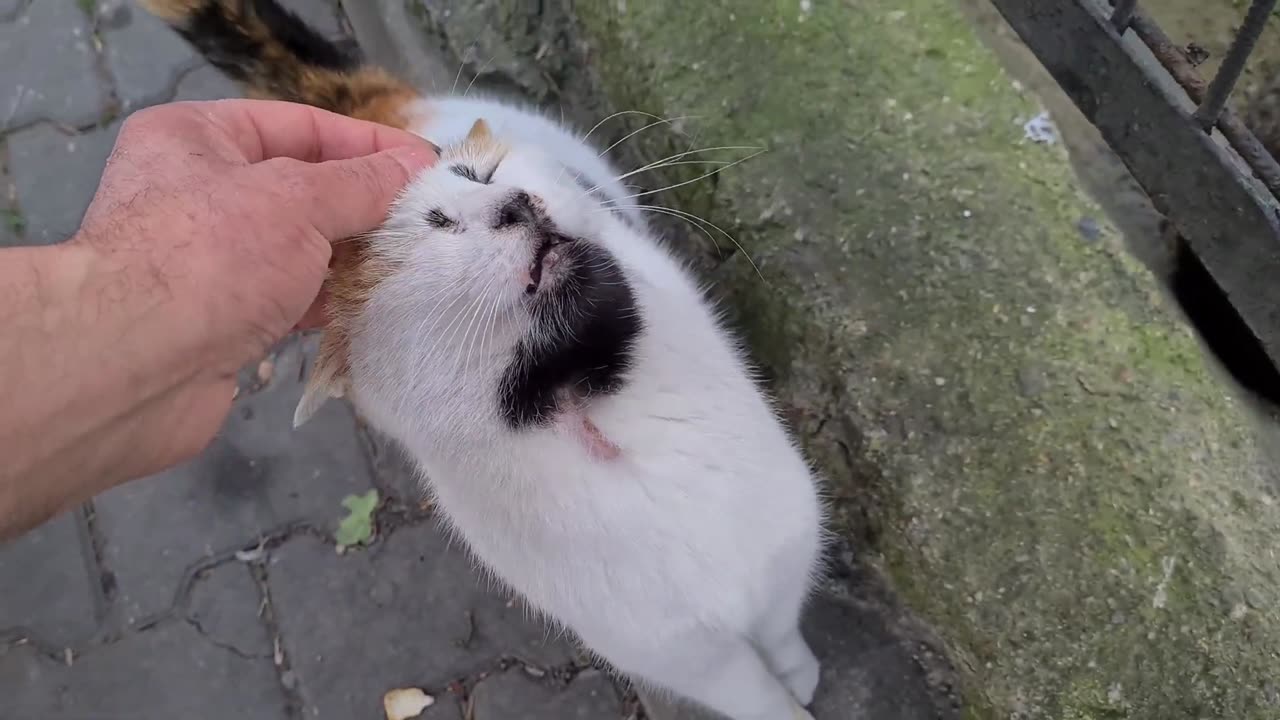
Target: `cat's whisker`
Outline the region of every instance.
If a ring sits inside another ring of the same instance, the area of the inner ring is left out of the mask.
[[[488,299],[488,293],[500,276],[494,273],[489,279],[474,300],[465,313],[470,319],[466,322],[466,330],[456,346],[456,354],[453,369],[458,370],[457,362],[463,359],[463,347],[467,345],[467,339],[477,318]],[[464,374],[467,370],[465,364],[461,369]],[[453,347],[452,335],[448,344]],[[469,361],[470,350],[468,350],[466,355]]]
[[[764,148],[753,146],[717,146],[719,147],[703,148],[674,154],[639,167],[613,178],[614,181],[620,181],[641,173],[675,165],[683,158],[702,153],[710,152],[736,150],[746,150],[757,151],[752,155],[762,153]],[[704,162],[711,164],[725,163],[732,164],[736,161],[699,160],[695,161],[689,161],[689,165]],[[598,184],[583,193],[584,197],[599,189],[602,185]]]
[[[607,206],[619,201],[648,196],[685,186],[708,178],[713,176],[736,165],[740,164],[763,154],[763,150],[729,163],[712,171],[695,178],[681,182],[668,185],[664,187],[635,194],[616,199],[612,199],[604,201],[600,204]]]
[[[466,52],[464,50],[464,57],[460,59],[459,66],[449,93],[450,96],[454,95],[464,69],[466,65],[466,61],[465,56]]]
[[[640,168],[633,172],[637,174],[643,172],[655,171],[671,167],[685,165],[727,165],[734,161],[724,160],[685,160],[683,161],[674,161],[651,167]],[[595,186],[581,193],[581,197],[588,197],[602,186]],[[642,189],[644,186],[629,184],[622,184],[623,189]]]
[[[441,338],[450,331],[465,313],[466,304],[460,313],[444,312],[436,317],[424,337],[432,342],[421,356],[423,362],[430,362],[434,359],[437,349],[447,345]],[[444,310],[451,311],[454,306],[465,299],[466,295],[459,293],[454,299]],[[450,321],[440,331],[438,335],[434,333],[435,328],[443,317],[449,317]]]
[[[707,229],[700,224],[669,209],[661,206],[634,205],[621,208],[604,208],[595,212],[605,211],[608,212],[618,209],[632,209],[659,214],[667,215],[682,220],[701,232],[716,249],[720,259],[723,260],[724,256],[719,244]]]
[[[434,354],[437,347],[446,350],[451,347],[453,339],[462,325],[462,318],[466,317],[472,308],[469,302],[460,313],[453,314],[449,324],[445,326],[435,338],[427,353],[423,355],[424,360],[431,358]],[[467,297],[465,293],[459,292],[454,300],[446,309],[450,309],[460,301]],[[433,321],[432,329],[427,332],[428,337],[432,336],[432,331],[439,321],[438,317],[435,323]],[[442,342],[440,338],[448,331],[449,337]]]
[[[500,293],[495,295],[495,300],[490,312],[488,324],[482,339],[480,352],[482,358],[488,358],[490,353],[489,344],[494,338],[498,324],[499,309],[502,309],[502,298]]]
[[[465,276],[462,276],[449,283],[444,287],[435,291],[424,300],[423,304],[434,299],[439,298],[423,316],[418,328],[419,335],[422,336],[422,326],[434,319],[432,326],[427,331],[428,335],[435,327],[442,315],[437,315],[435,311],[449,298],[451,293],[454,293],[472,279]],[[463,297],[460,293],[454,295],[450,307]]]
[[[657,120],[629,133],[609,146],[599,153],[597,157],[602,157],[612,150],[626,141],[648,129],[661,125],[691,119],[695,116],[681,116],[674,118],[666,118]]]
[[[735,238],[721,227],[710,221],[694,214],[664,206],[648,205],[631,205],[618,209],[633,209],[660,213],[682,218],[693,223],[704,224],[715,230],[735,245],[745,258],[762,281],[767,282],[760,270],[743,245]]]
[[[602,157],[619,144],[637,133],[649,127],[666,122],[694,117],[690,116],[669,120],[643,111],[634,110],[616,112],[597,122],[586,134],[579,138],[581,142],[585,143],[595,131],[612,119],[625,115],[634,114],[647,117],[657,121],[629,134],[599,153],[596,157]],[[562,166],[561,171],[556,180],[556,185],[560,181],[567,166]],[[563,125],[563,106],[561,106],[561,119]],[[598,188],[598,186],[587,193],[588,194]]]
[[[462,359],[461,371],[464,376],[469,376],[472,350],[479,333],[479,327],[476,322],[487,308],[488,294],[486,293],[479,296],[475,304],[475,309],[471,312],[467,327],[458,346],[458,359]],[[472,335],[473,325],[476,330],[476,335]],[[463,351],[465,346],[465,356]]]
[[[462,97],[466,97],[480,76],[484,74],[492,63],[493,59],[493,56],[490,57],[477,73],[475,74],[465,90]]]
[[[671,155],[617,176],[615,180],[620,181],[641,172],[664,166],[666,163],[702,153],[725,151],[763,151],[764,148],[757,146],[714,146],[714,147],[694,149]]]
[[[422,316],[417,328],[417,338],[423,340],[434,337],[433,333],[441,321],[455,305],[464,299],[464,295],[460,293],[450,295],[442,292],[442,296],[432,308]],[[433,341],[424,356],[431,355],[437,342]],[[437,313],[436,311],[446,300],[450,301],[443,312]],[[430,327],[423,328],[430,322]]]
[[[481,318],[481,322],[477,327],[476,336],[468,346],[467,357],[464,367],[464,372],[469,374],[472,351],[478,339],[480,352],[479,361],[483,363],[486,353],[485,349],[489,331],[490,318],[495,312],[502,299],[500,286],[492,292],[493,300],[492,304],[487,304]]]
[[[616,112],[608,116],[601,120],[579,139],[585,143],[596,130],[611,120],[624,115],[635,114],[645,116],[659,121],[660,117],[643,111],[635,110],[626,110]]]
[[[454,321],[440,333],[443,337],[445,331],[449,331],[448,335],[434,344],[439,347],[442,357],[452,356],[448,369],[450,374],[456,374],[461,354],[458,344],[454,343],[459,331],[467,324],[465,319],[479,306],[479,297],[473,297],[456,316]]]

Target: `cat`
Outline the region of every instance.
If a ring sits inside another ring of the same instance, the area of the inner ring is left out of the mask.
[[[755,381],[744,354],[690,275],[647,229],[613,168],[597,148],[539,113],[500,100],[469,97],[427,97],[323,38],[272,0],[144,0],[144,4],[255,96],[297,101],[411,130],[443,148],[438,164],[410,182],[380,229],[352,241],[353,251],[337,255],[328,283],[330,319],[294,423],[304,423],[329,397],[345,397],[367,422],[408,450],[446,522],[487,570],[621,673],[638,683],[683,696],[735,720],[805,719],[821,674],[818,661],[800,632],[799,618],[820,570],[827,534],[820,482]]]

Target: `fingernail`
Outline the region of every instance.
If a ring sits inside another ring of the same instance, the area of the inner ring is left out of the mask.
[[[391,149],[387,151],[388,155],[395,160],[411,175],[434,164],[438,156],[438,152],[431,152],[419,147],[404,146]]]

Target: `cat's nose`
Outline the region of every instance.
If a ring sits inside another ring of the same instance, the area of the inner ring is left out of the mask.
[[[535,225],[541,220],[540,203],[524,191],[516,191],[500,208],[495,221],[495,227],[502,228],[520,225]]]

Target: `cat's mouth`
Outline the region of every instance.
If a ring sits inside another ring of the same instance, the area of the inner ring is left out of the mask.
[[[542,283],[544,276],[554,270],[561,262],[570,250],[577,239],[551,232],[542,234],[535,252],[533,260],[529,270],[529,282],[526,288],[526,293],[530,295],[536,293]]]

